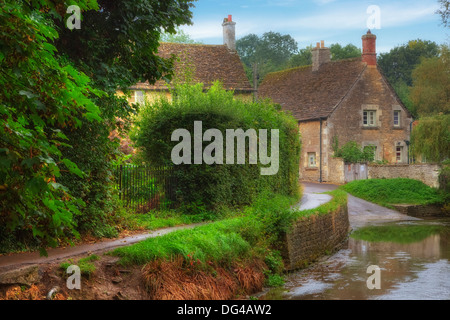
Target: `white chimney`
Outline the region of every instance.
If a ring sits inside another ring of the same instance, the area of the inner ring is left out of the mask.
[[[236,46],[235,27],[236,23],[232,21],[232,15],[228,15],[228,18],[225,18],[223,24],[222,23],[223,29],[223,40],[225,45],[227,45],[228,49],[232,51],[236,51]]]

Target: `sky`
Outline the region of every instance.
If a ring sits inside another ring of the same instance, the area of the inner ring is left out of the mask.
[[[437,0],[322,0],[197,0],[193,9],[193,25],[181,27],[192,39],[207,44],[223,44],[222,29],[222,23],[224,18],[231,14],[236,24],[236,39],[240,38],[251,33],[261,35],[265,32],[271,31],[291,35],[297,42],[300,49],[324,40],[326,46],[334,43],[338,43],[344,46],[350,43],[361,49],[361,36],[366,33],[370,26],[372,33],[377,35],[377,53],[389,52],[393,48],[404,44],[411,40],[419,39],[434,41],[439,44],[450,43],[450,30],[442,25],[440,15],[434,13],[440,8]]]

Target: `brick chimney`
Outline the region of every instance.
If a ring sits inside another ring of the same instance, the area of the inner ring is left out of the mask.
[[[312,67],[312,71],[318,71],[321,65],[325,63],[327,63],[331,61],[331,54],[330,49],[324,46],[324,41],[322,40],[321,42],[316,44],[316,47],[312,49],[312,61],[313,65]]]
[[[369,29],[367,33],[366,34],[362,36],[362,44],[363,48],[362,57],[362,61],[367,63],[368,66],[375,66],[377,65],[376,48],[376,35],[372,34],[370,30]]]
[[[223,24],[222,23],[223,29],[223,40],[225,45],[227,45],[228,49],[232,51],[236,51],[236,47],[235,28],[236,22],[232,22],[232,15],[228,15],[228,18],[225,18]]]

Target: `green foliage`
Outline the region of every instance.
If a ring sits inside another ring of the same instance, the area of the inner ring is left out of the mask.
[[[353,58],[360,57],[361,55],[361,51],[359,48],[352,44],[347,44],[347,45],[343,47],[339,44],[335,43],[337,44],[332,44],[330,47],[331,56],[331,60],[336,61],[334,60],[339,60]]]
[[[266,280],[265,285],[268,287],[279,287],[284,285],[285,283],[284,277],[279,274],[275,274],[267,273],[266,276],[267,277]]]
[[[173,43],[194,44],[200,44],[203,42],[199,42],[192,39],[191,38],[188,34],[181,29],[177,27],[175,33],[162,33],[160,39],[161,42]]]
[[[96,269],[95,265],[90,262],[96,262],[100,258],[96,255],[90,255],[90,256],[83,258],[79,259],[77,263],[73,263],[75,262],[73,260],[69,260],[60,264],[60,268],[66,271],[69,266],[73,265],[77,265],[80,269],[81,275],[86,276],[84,277],[90,278],[92,274],[96,271]]]
[[[437,57],[439,53],[439,47],[435,42],[417,39],[419,40],[410,40],[408,43],[394,48],[388,53],[381,53],[377,62],[384,75],[385,75],[392,86],[403,103],[414,116],[417,116],[417,108],[412,101],[409,90],[413,84],[413,71],[421,62],[422,58],[430,58]]]
[[[303,66],[307,66],[312,65],[312,45],[309,46],[305,48],[301,49],[300,49],[298,53],[291,56],[289,60],[288,65],[289,68],[293,68]]]
[[[297,42],[289,35],[285,35],[275,32],[266,32],[260,37],[255,34],[250,34],[241,38],[236,41],[236,49],[243,63],[249,71],[249,78],[252,82],[253,77],[252,75],[253,65],[257,64],[257,78],[261,81],[267,73],[281,70],[285,68],[290,58],[297,52],[298,48]]]
[[[450,158],[450,114],[420,118],[418,125],[414,127],[411,138],[412,146],[412,153],[417,157],[421,156],[426,158],[427,161],[440,162]]]
[[[450,105],[449,101],[450,93],[450,76],[448,70],[450,70],[450,47],[443,45],[440,49],[439,57],[424,58],[418,66],[412,71],[413,85],[410,98],[416,108],[418,113],[421,117],[435,115],[441,113],[446,114],[450,114]]]
[[[116,117],[126,119],[137,110],[123,97],[116,97],[116,89],[125,90],[138,81],[151,81],[170,76],[174,60],[156,57],[160,31],[175,32],[175,26],[190,22],[192,0],[155,1],[143,0],[98,1],[92,0],[72,1],[62,4],[56,1],[19,1],[7,0],[2,2],[0,13],[0,62],[1,66],[0,81],[2,86],[0,98],[0,233],[12,232],[16,238],[34,246],[35,242],[43,248],[57,245],[59,240],[90,230],[99,236],[111,236],[118,233],[113,226],[115,201],[112,192],[110,161],[115,153],[117,143],[107,138],[116,127]],[[82,11],[81,29],[69,30],[66,26],[66,7],[72,4],[78,5]]]
[[[367,146],[363,148],[355,141],[350,141],[340,148],[339,149],[336,140],[332,147],[336,149],[334,155],[334,156],[343,158],[344,162],[348,163],[371,162],[374,160],[374,148],[370,146]]]
[[[203,130],[214,128],[220,130],[225,138],[225,129],[270,129],[279,129],[279,157],[280,161],[278,174],[270,176],[262,176],[260,172],[262,164],[252,165],[248,164],[248,157],[245,165],[226,165],[225,157],[222,165],[210,165],[204,164],[192,165],[182,164],[174,167],[174,173],[177,183],[176,189],[177,196],[181,203],[204,205],[206,210],[216,210],[221,206],[227,207],[249,205],[263,189],[290,196],[296,196],[298,192],[298,164],[300,145],[298,128],[295,120],[266,101],[255,103],[234,99],[233,92],[227,92],[216,82],[208,92],[203,92],[203,86],[199,84],[193,86],[187,85],[179,86],[172,95],[176,98],[171,101],[163,99],[145,107],[141,112],[140,119],[133,137],[138,147],[142,148],[143,155],[148,164],[157,166],[172,165],[171,156],[172,149],[179,143],[171,141],[172,133],[177,129],[183,128],[193,133],[194,121],[202,120]]]
[[[374,179],[353,181],[341,187],[344,190],[355,196],[371,202],[379,204],[390,208],[392,204],[413,204],[418,205],[435,204],[439,204],[443,202],[443,199],[437,189],[432,188],[417,180],[401,178],[397,178],[395,179]]]
[[[402,80],[406,85],[411,86],[413,83],[412,72],[417,65],[420,64],[422,58],[426,58],[437,57],[439,53],[439,47],[435,42],[417,39],[409,41],[408,43],[394,48],[388,53],[382,53],[378,59],[378,65],[391,83],[394,84]]]
[[[85,177],[77,165],[64,156],[61,150],[71,143],[63,132],[67,128],[76,129],[80,127],[82,121],[93,122],[100,120],[98,106],[89,98],[95,96],[101,97],[102,93],[91,86],[86,75],[77,71],[72,64],[58,56],[52,43],[59,37],[55,27],[49,18],[49,14],[57,14],[52,3],[44,1],[30,5],[24,2],[4,1],[0,13],[0,62],[1,68],[0,79],[1,89],[0,98],[0,224],[2,233],[7,232],[5,227],[17,234],[31,232],[32,237],[43,247],[57,245],[57,240],[77,233],[73,217],[78,214],[83,203],[72,196],[70,189],[54,180],[65,171],[70,175]],[[95,4],[88,1],[78,1],[81,7],[89,9],[95,8]]]
[[[437,12],[441,17],[442,23],[444,26],[445,27],[450,27],[450,20],[449,22],[450,14],[450,1],[448,0],[438,0],[439,4],[440,4],[440,8]]]

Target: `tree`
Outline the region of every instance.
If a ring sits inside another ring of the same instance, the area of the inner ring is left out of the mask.
[[[439,47],[435,42],[419,39],[410,41],[407,44],[393,48],[389,53],[381,53],[378,59],[378,64],[384,74],[392,84],[402,81],[408,86],[412,86],[412,70],[421,62],[421,58],[426,58],[437,57],[439,54]]]
[[[192,44],[200,44],[203,42],[196,41],[189,36],[189,34],[188,34],[181,29],[177,28],[175,33],[171,33],[167,32],[161,34],[160,42],[164,42],[173,43]]]
[[[286,67],[291,56],[297,52],[298,48],[296,41],[289,35],[284,35],[274,32],[266,32],[260,37],[254,34],[250,34],[236,41],[236,48],[240,57],[246,68],[249,79],[253,79],[253,68],[255,64],[257,65],[258,77],[261,81],[267,73],[280,70]]]
[[[353,45],[354,44],[349,44],[344,47],[343,47],[339,44],[333,44],[330,46],[331,56],[331,60],[339,60],[351,58],[360,57],[361,53],[360,49]]]
[[[445,27],[450,27],[450,21],[449,23],[450,15],[450,1],[448,0],[439,0],[440,5],[440,9],[436,12],[441,15],[442,22]]]
[[[303,66],[312,65],[312,45],[310,45],[303,49],[300,49],[298,54],[293,55],[290,59],[288,65],[291,68]]]
[[[441,162],[450,158],[450,114],[445,115],[439,115],[421,118],[417,126],[413,130],[411,138],[413,154],[417,157],[424,157],[427,161],[436,162]]]
[[[57,50],[77,67],[91,77],[93,86],[107,93],[103,98],[94,100],[101,110],[103,121],[99,123],[82,122],[83,130],[69,130],[63,131],[72,142],[72,148],[63,148],[63,153],[87,174],[87,178],[82,179],[64,174],[58,180],[69,187],[75,195],[90,204],[83,211],[83,215],[77,216],[78,230],[91,233],[100,237],[110,237],[117,234],[117,229],[113,226],[110,218],[115,208],[112,195],[113,168],[110,162],[118,152],[118,141],[109,139],[109,134],[115,130],[122,132],[128,129],[133,114],[137,113],[137,105],[130,106],[125,98],[116,96],[117,89],[127,93],[129,87],[139,82],[153,83],[160,78],[171,78],[173,58],[165,59],[156,55],[159,46],[160,32],[175,33],[177,26],[191,23],[192,11],[192,0],[169,0],[165,1],[147,0],[98,0],[98,10],[83,11],[81,29],[70,30],[66,28],[63,19],[55,19],[60,35],[56,43]],[[117,118],[122,119],[121,126],[117,127]]]
[[[66,187],[55,180],[65,171],[70,175],[84,176],[75,163],[63,155],[61,151],[62,146],[70,146],[67,136],[63,133],[63,129],[78,130],[82,121],[95,122],[100,120],[98,108],[89,97],[104,95],[99,91],[92,87],[87,76],[75,69],[71,63],[58,55],[52,43],[58,36],[54,25],[45,12],[57,14],[53,3],[20,1],[3,1],[0,13],[0,166],[0,242],[10,236],[10,241],[15,242],[14,236],[31,239],[30,235],[43,247],[57,245],[57,239],[63,239],[70,235],[76,235],[74,216],[79,214],[77,206],[79,202]],[[84,9],[96,9],[96,4],[89,1],[78,1],[78,5]]]
[[[422,58],[428,58],[437,57],[439,53],[439,47],[435,42],[422,40],[413,40],[404,45],[393,48],[389,53],[380,54],[378,61],[378,65],[396,92],[400,99],[412,114],[413,116],[417,116],[416,106],[412,103],[410,95],[410,88],[413,83],[412,73],[415,67],[420,63]]]
[[[2,84],[0,102],[0,229],[6,225],[14,232],[27,232],[40,241],[41,247],[55,246],[59,240],[84,228],[94,231],[101,230],[98,235],[110,235],[103,232],[116,231],[110,224],[112,186],[110,161],[114,155],[117,144],[107,138],[116,125],[116,118],[128,119],[137,108],[129,106],[125,98],[116,96],[118,88],[126,92],[131,85],[141,81],[154,82],[163,77],[170,77],[174,59],[164,59],[156,55],[161,30],[173,33],[178,25],[190,23],[192,0],[170,0],[166,1],[146,0],[81,0],[76,2],[82,12],[81,29],[69,30],[66,26],[66,6],[55,0],[3,0],[0,12],[0,83]],[[1,229],[0,236],[10,234]]]
[[[420,116],[424,116],[435,115],[441,113],[446,114],[450,114],[450,76],[449,72],[450,68],[450,50],[448,46],[442,46],[440,55],[441,56],[423,59],[421,63],[412,71],[413,85],[411,89],[411,102],[415,105]]]

